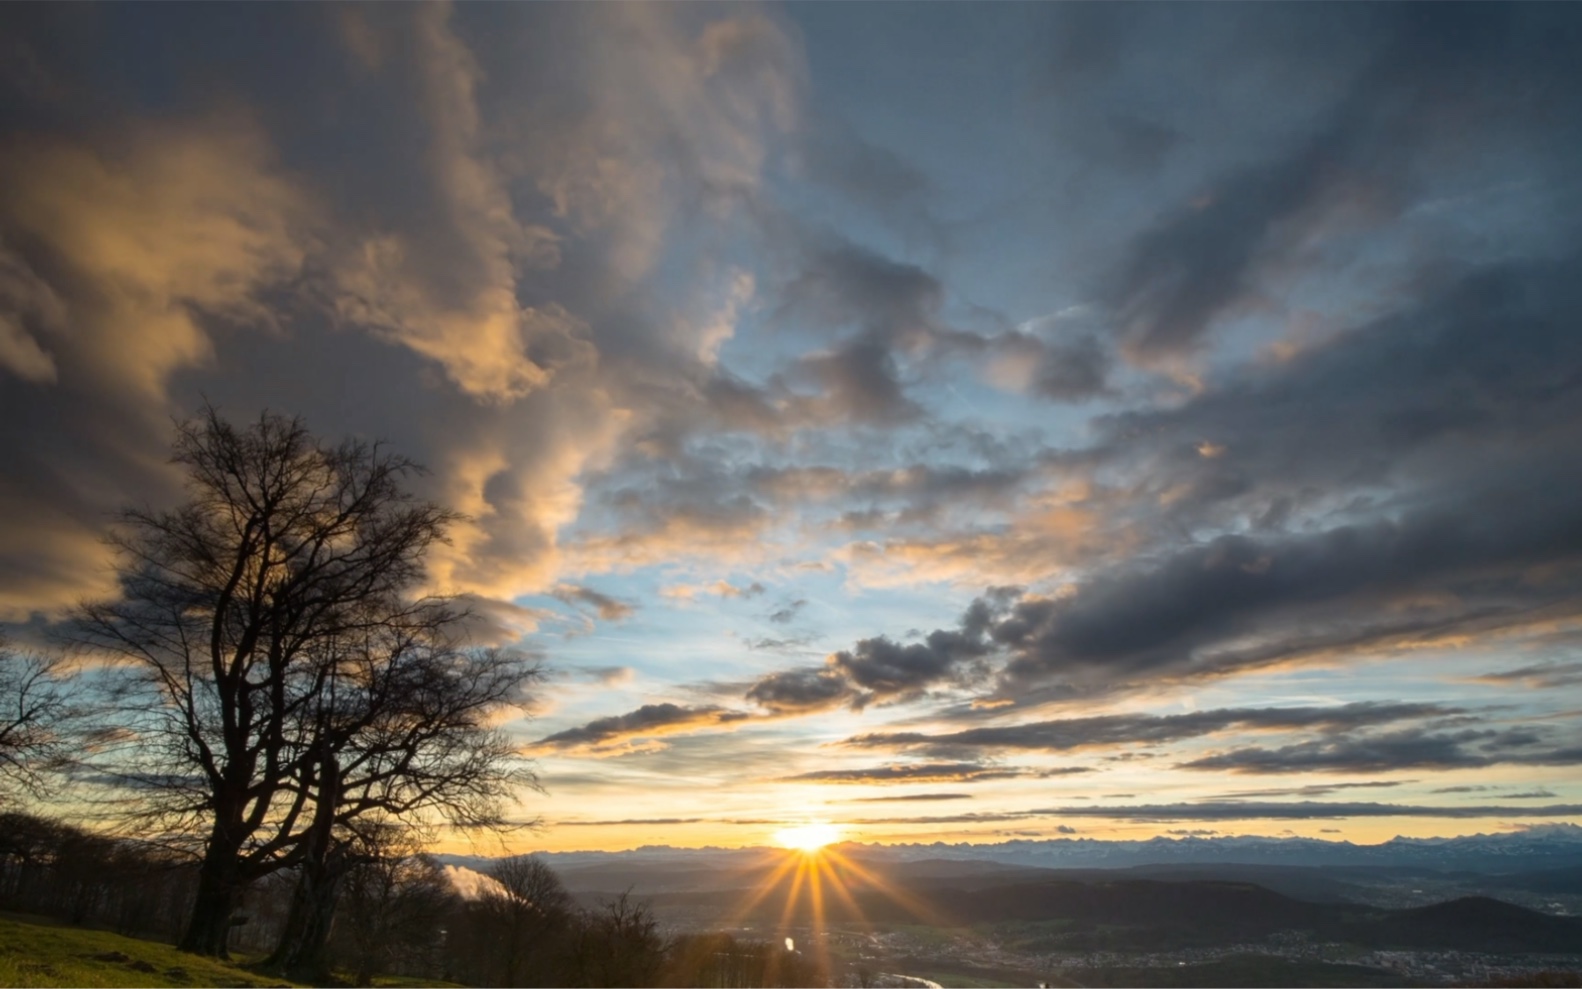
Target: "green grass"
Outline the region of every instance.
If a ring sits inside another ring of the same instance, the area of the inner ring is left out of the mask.
[[[0,987],[138,987],[253,987],[295,987],[299,985],[238,966],[179,952],[171,945],[123,936],[109,932],[70,926],[45,918],[26,915],[0,915]],[[462,989],[458,984],[398,976],[374,976],[374,989],[417,989],[423,987]],[[350,975],[339,974],[344,985],[352,984]]]
[[[236,966],[181,953],[172,946],[96,930],[61,925],[39,918],[0,917],[0,986],[19,987],[259,987],[292,985]]]

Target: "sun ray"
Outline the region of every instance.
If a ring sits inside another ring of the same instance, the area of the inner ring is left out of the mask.
[[[780,883],[800,863],[797,855],[787,855],[768,877],[746,893],[736,905],[726,914],[726,924],[732,926],[743,923],[755,908],[775,890]]]
[[[849,909],[854,921],[860,925],[865,932],[872,933],[873,929],[872,923],[867,917],[855,898],[847,887],[843,878],[830,862],[832,866],[825,871],[831,888],[835,893]]]
[[[931,926],[944,927],[953,926],[950,921],[920,899],[896,887],[833,849],[826,849],[824,853],[837,861],[880,894],[893,902],[922,922]]]
[[[800,890],[808,869],[808,859],[804,856],[799,862],[786,898],[776,934],[776,939],[782,939],[787,936],[787,932],[794,918],[794,913]]]
[[[816,853],[808,857],[811,863],[809,875],[809,889],[811,905],[813,937],[812,952],[821,972],[830,972],[828,949],[827,924],[825,913],[822,886],[822,877],[828,868],[828,860]]]

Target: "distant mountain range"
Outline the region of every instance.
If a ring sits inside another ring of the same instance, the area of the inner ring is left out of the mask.
[[[1038,869],[1117,869],[1157,865],[1226,864],[1424,869],[1445,872],[1508,873],[1582,867],[1582,826],[1566,823],[1534,826],[1506,833],[1423,839],[1399,837],[1373,845],[1295,837],[1159,837],[1142,841],[1112,841],[1083,838],[1015,840],[989,844],[947,843],[877,845],[852,842],[836,846],[843,854],[861,862],[879,864],[938,860],[988,863]],[[645,872],[740,871],[763,867],[783,857],[784,850],[767,848],[681,848],[659,845],[618,852],[545,853],[546,860],[562,874],[640,868]],[[491,859],[485,857],[449,855],[443,861],[482,871]]]

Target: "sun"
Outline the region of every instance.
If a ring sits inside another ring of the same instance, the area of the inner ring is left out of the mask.
[[[777,830],[774,836],[775,841],[784,848],[810,853],[839,840],[842,833],[837,826],[825,823],[811,823]]]

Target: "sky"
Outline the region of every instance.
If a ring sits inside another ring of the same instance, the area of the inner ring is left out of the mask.
[[[209,401],[238,421],[267,409],[301,416],[321,436],[379,438],[429,467],[419,492],[468,516],[431,560],[427,590],[466,597],[477,642],[531,651],[549,673],[532,701],[501,716],[544,784],[515,810],[541,827],[509,838],[517,850],[761,844],[786,825],[824,821],[871,842],[1286,833],[1358,841],[1507,830],[1582,814],[1582,69],[1582,8],[1575,5],[542,4],[8,5],[0,12],[0,611],[12,641],[44,641],[77,600],[114,595],[109,514],[127,502],[175,503],[171,424]]]

